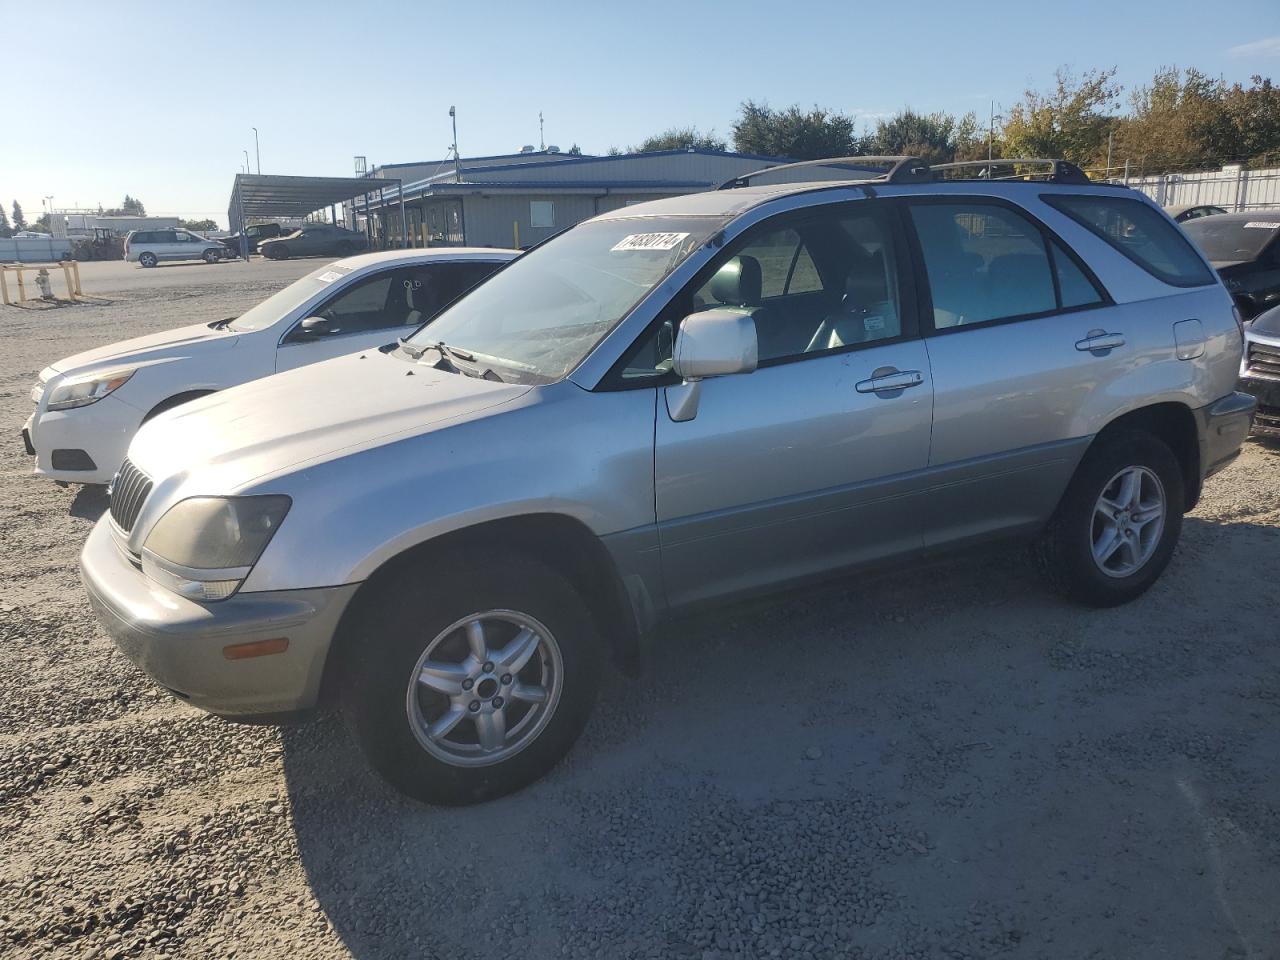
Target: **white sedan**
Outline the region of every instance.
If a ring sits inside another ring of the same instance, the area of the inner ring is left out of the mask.
[[[27,452],[36,458],[34,473],[61,482],[96,484],[110,481],[122,462],[133,435],[144,421],[197,397],[279,372],[395,341],[432,318],[449,303],[519,254],[516,250],[443,248],[363,254],[324,265],[235,318],[180,328],[95,349],[55,362],[42,371],[31,395],[37,407],[22,430]]]

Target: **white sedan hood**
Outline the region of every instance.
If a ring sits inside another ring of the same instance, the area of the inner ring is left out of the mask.
[[[233,332],[213,329],[202,323],[119,342],[73,355],[51,364],[48,370],[57,373],[79,372],[87,368],[104,368],[110,366],[140,365],[190,355],[192,350],[225,349],[233,347],[240,338]]]
[[[158,483],[194,478],[202,493],[231,494],[259,479],[285,471],[304,462],[315,462],[455,423],[523,396],[531,387],[490,381],[436,369],[370,350],[267,377],[193,401],[148,422],[134,437],[128,459]]]

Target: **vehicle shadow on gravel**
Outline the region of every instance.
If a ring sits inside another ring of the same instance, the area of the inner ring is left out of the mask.
[[[95,523],[107,510],[109,506],[109,499],[106,485],[85,485],[78,489],[69,506],[68,511],[69,515]]]
[[[1220,866],[1204,840],[1207,824],[1232,822],[1236,855],[1280,830],[1280,817],[1266,802],[1276,784],[1266,726],[1254,719],[1280,670],[1280,657],[1258,652],[1265,628],[1243,608],[1213,622],[1189,614],[1229,588],[1239,553],[1275,548],[1277,530],[1261,523],[1189,518],[1180,551],[1162,581],[1137,603],[1105,612],[1075,607],[1049,592],[1021,552],[997,552],[871,579],[863,576],[674,624],[640,680],[609,676],[584,738],[547,778],[510,797],[470,808],[433,808],[402,798],[370,773],[337,717],[326,715],[282,734],[290,814],[306,879],[335,934],[356,958],[533,956],[693,958],[743,956],[979,956],[1218,955],[1245,935],[1267,939],[1270,891],[1280,884],[1280,868],[1257,857]],[[1225,921],[1213,885],[1233,866],[1246,878]],[[1216,704],[1212,711],[1168,713],[1171,700]],[[1189,808],[1186,783],[1204,798]]]

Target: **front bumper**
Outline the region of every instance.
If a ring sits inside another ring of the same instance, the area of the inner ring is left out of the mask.
[[[174,694],[206,711],[231,718],[249,719],[304,710],[316,705],[328,651],[340,618],[360,584],[315,589],[237,594],[226,600],[203,604],[185,599],[149,580],[117,544],[109,517],[102,518],[93,528],[80,557],[81,577],[96,615],[125,657]],[[229,661],[222,652],[227,645],[286,637],[289,645],[283,653]]]
[[[1196,411],[1197,416],[1202,474],[1206,478],[1220,471],[1239,455],[1241,448],[1251,429],[1257,407],[1257,400],[1248,393],[1234,392]]]
[[[1253,432],[1258,435],[1280,437],[1280,380],[1248,376],[1240,378],[1236,388],[1254,397],[1257,401],[1258,409],[1253,425]]]
[[[143,412],[113,396],[108,396],[91,405],[66,410],[50,411],[39,405],[23,428],[23,438],[29,452],[34,450],[36,475],[59,481],[89,484],[106,484],[112,479],[126,455],[130,441],[141,424]],[[54,464],[54,451],[81,451],[93,463],[93,469],[61,469]]]

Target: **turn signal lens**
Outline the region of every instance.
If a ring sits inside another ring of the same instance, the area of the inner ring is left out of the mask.
[[[281,637],[224,646],[223,651],[224,658],[231,660],[246,659],[283,653],[288,649],[289,643],[288,638]]]

